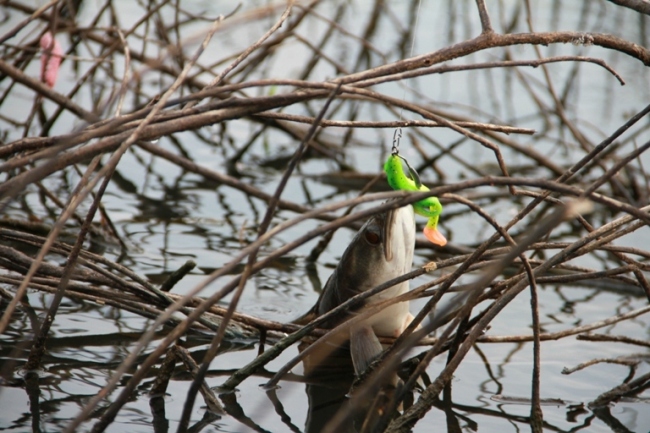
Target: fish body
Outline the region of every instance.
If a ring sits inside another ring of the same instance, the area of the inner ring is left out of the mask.
[[[373,217],[365,223],[348,246],[335,270],[328,280],[314,309],[318,315],[322,315],[354,296],[404,274],[410,271],[413,259],[415,239],[415,227],[414,212],[412,206],[405,206]],[[398,337],[413,319],[406,301],[388,307],[352,327],[349,336],[352,359],[356,372],[360,374],[382,349],[377,337]],[[409,290],[409,282],[405,281],[367,299],[366,304],[373,303],[398,296]],[[338,323],[330,323],[331,328]]]

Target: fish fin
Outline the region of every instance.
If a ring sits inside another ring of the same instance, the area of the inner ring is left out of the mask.
[[[356,373],[359,375],[364,372],[371,363],[383,350],[382,346],[372,328],[367,325],[362,325],[353,328],[350,332],[350,348],[351,356]]]
[[[290,323],[299,325],[303,326],[308,324],[319,316],[319,307],[325,291],[323,290],[319,296],[315,304],[305,313],[297,318],[290,321]]]
[[[337,279],[337,270],[335,270],[327,281],[320,293],[316,302],[306,313],[295,319],[291,320],[291,323],[304,326],[318,317],[323,314],[323,313],[332,309],[341,303],[341,301],[335,297],[338,290],[338,287],[336,283]]]
[[[308,312],[297,318],[292,320],[291,321],[290,323],[303,326],[309,323],[318,317],[317,310],[316,312],[314,307],[312,307]]]

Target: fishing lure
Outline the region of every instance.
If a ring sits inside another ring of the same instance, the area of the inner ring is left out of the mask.
[[[429,191],[429,188],[422,184],[418,174],[409,164],[406,160],[394,151],[388,158],[384,166],[384,170],[387,176],[388,183],[394,190],[417,191]],[[423,231],[428,240],[437,245],[444,246],[447,242],[446,238],[437,230],[438,221],[443,208],[437,197],[429,197],[412,204],[416,214],[430,218],[429,219]],[[405,174],[403,170],[402,159],[405,163],[409,171],[410,177]]]

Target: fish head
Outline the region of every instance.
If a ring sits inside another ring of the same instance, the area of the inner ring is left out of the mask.
[[[357,233],[345,251],[337,267],[325,286],[319,305],[318,313],[323,314],[350,298],[364,291],[368,290],[410,271],[413,259],[415,240],[415,223],[413,207],[409,205],[388,211],[371,217]],[[395,294],[386,295],[381,298],[395,296]]]

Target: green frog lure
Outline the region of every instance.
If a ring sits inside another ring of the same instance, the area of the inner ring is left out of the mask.
[[[384,170],[387,176],[387,180],[389,184],[394,190],[417,191],[421,192],[425,191],[429,191],[429,188],[422,184],[416,171],[410,166],[408,162],[395,151],[393,151],[384,165]],[[437,245],[444,246],[447,242],[446,238],[437,230],[438,220],[443,208],[437,197],[430,197],[413,203],[414,212],[420,215],[429,218],[428,222],[423,231],[424,234],[428,240]],[[404,173],[403,168],[402,161],[405,162],[410,174],[410,177]]]

